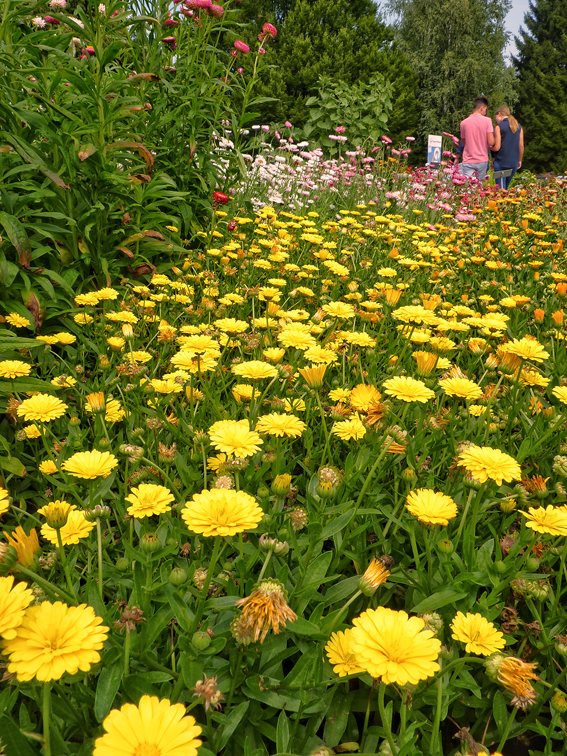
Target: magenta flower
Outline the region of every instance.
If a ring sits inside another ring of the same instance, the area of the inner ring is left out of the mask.
[[[284,125],[285,125],[286,128],[293,128],[292,124],[288,121],[286,121]]]
[[[264,34],[265,35],[270,36],[275,38],[277,35],[277,30],[273,25],[269,23],[265,23],[263,26],[262,30]]]
[[[338,126],[336,127],[335,128],[335,132],[339,134],[341,134],[345,132],[346,131],[346,127],[344,126]]]
[[[250,47],[244,42],[240,40],[236,40],[234,43],[234,46],[236,50],[241,52],[247,55],[250,51]]]
[[[164,21],[163,25],[168,28],[177,26],[179,22],[178,21],[174,19],[169,18]]]

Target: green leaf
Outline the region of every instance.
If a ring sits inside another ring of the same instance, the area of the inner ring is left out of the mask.
[[[354,508],[353,508],[345,512],[330,523],[324,527],[321,537],[325,540],[330,538],[344,529],[349,523],[354,516],[355,512]]]
[[[433,611],[452,603],[455,603],[465,598],[469,595],[468,592],[458,591],[452,588],[447,588],[423,600],[413,607],[411,611],[416,613]]]
[[[320,628],[302,617],[298,617],[294,622],[287,625],[287,629],[297,634],[321,639],[326,637],[321,633]]]
[[[28,741],[21,732],[19,728],[12,719],[5,715],[0,718],[0,733],[6,756],[37,756],[38,751],[32,748]]]
[[[249,708],[250,702],[246,701],[241,703],[231,711],[226,724],[223,729],[218,743],[217,750],[221,750],[225,747]]]
[[[26,469],[22,462],[18,459],[14,457],[0,457],[0,468],[4,470],[20,477],[25,477],[27,474]]]
[[[55,393],[57,388],[49,382],[34,378],[24,377],[11,380],[0,380],[0,394],[7,394],[33,392],[38,392],[36,391]],[[0,351],[2,351],[1,346]]]
[[[498,729],[499,734],[502,735],[506,726],[508,718],[508,709],[503,695],[500,691],[496,691],[493,700],[493,716]]]
[[[113,703],[118,692],[122,678],[122,664],[116,664],[109,667],[103,668],[98,679],[94,707],[94,713],[96,718],[99,723],[103,721],[110,711]]]
[[[0,212],[0,224],[4,227],[6,234],[18,253],[18,259],[20,264],[29,269],[31,260],[31,245],[24,227],[16,217],[5,212]]]
[[[278,753],[286,752],[290,742],[290,733],[289,720],[284,710],[279,714],[276,731],[276,748]]]

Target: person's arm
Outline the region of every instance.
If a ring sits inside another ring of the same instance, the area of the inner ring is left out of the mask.
[[[521,168],[524,151],[524,135],[523,128],[521,128],[519,143],[519,157],[518,170]]]
[[[494,133],[494,139],[493,146],[490,148],[494,151],[492,152],[497,152],[500,150],[501,146],[501,131],[499,126],[498,124],[495,128]]]
[[[493,149],[495,144],[495,137],[494,132],[487,132],[487,135],[488,145],[490,149]]]

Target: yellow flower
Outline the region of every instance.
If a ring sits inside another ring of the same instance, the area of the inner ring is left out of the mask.
[[[541,362],[549,357],[549,353],[544,348],[536,339],[530,336],[526,336],[519,340],[516,338],[500,347],[509,354],[515,355],[522,360],[528,360],[536,362]]]
[[[171,358],[171,364],[182,370],[187,371],[192,374],[205,373],[213,370],[218,365],[217,360],[213,358],[216,353],[211,352],[201,353],[190,350],[183,349]]]
[[[391,573],[378,559],[374,558],[370,563],[358,582],[358,588],[365,596],[372,596],[380,586],[384,584]]]
[[[178,382],[174,379],[152,379],[150,383],[152,387],[157,393],[166,395],[173,393],[180,393],[183,389],[183,383]]]
[[[5,360],[0,362],[0,378],[14,379],[30,375],[31,369],[31,365],[18,360]]]
[[[287,621],[295,621],[298,617],[290,608],[287,603],[287,593],[282,583],[277,580],[261,580],[250,596],[237,600],[236,605],[242,607],[241,614],[235,618],[231,626],[233,634],[238,642],[247,644],[253,641],[263,643],[270,628],[273,630],[274,634],[279,634],[280,626],[286,627]]]
[[[298,371],[310,388],[317,389],[321,387],[323,383],[325,373],[327,368],[327,364],[319,364],[319,365],[306,368],[302,368]]]
[[[57,398],[47,394],[38,394],[28,399],[24,400],[17,409],[17,415],[24,418],[27,421],[37,421],[48,422],[56,419],[62,416],[67,409],[67,405]]]
[[[454,397],[454,396],[471,400],[478,399],[483,396],[483,391],[476,383],[466,378],[455,377],[439,380],[439,384],[448,395]]]
[[[537,663],[528,663],[514,657],[500,657],[497,662],[497,679],[506,689],[514,694],[512,704],[518,708],[527,709],[528,706],[534,703],[537,697],[537,693],[531,684],[531,680],[536,680],[539,678],[533,673]]]
[[[416,380],[410,377],[401,376],[392,378],[385,381],[383,386],[387,395],[392,396],[401,401],[410,402],[416,401],[422,403],[424,403],[435,396],[434,392],[425,385],[422,381]]]
[[[76,379],[70,376],[63,374],[63,375],[55,377],[50,380],[51,384],[58,388],[69,388],[73,386],[77,383]]]
[[[186,714],[186,707],[182,704],[171,704],[168,699],[159,699],[144,694],[137,705],[126,703],[119,709],[113,709],[103,722],[105,733],[95,741],[93,756],[198,756],[198,749],[202,742],[198,737],[202,730],[196,723],[194,717]]]
[[[215,456],[207,458],[207,468],[215,472],[221,474],[225,471],[226,465],[229,460],[228,455],[222,453]]]
[[[78,544],[80,539],[88,537],[91,531],[95,526],[96,522],[90,522],[85,519],[85,512],[81,510],[70,511],[66,522],[60,530],[61,538],[63,545],[71,545]],[[58,545],[57,530],[48,524],[44,524],[41,528],[41,534],[43,538],[54,545]]]
[[[40,549],[38,537],[35,528],[31,529],[29,534],[26,534],[24,530],[21,526],[17,526],[12,533],[3,532],[4,536],[9,545],[14,547],[17,552],[17,562],[24,567],[29,568],[33,564],[36,554]]]
[[[134,363],[140,363],[144,364],[148,362],[152,359],[152,355],[148,352],[144,350],[135,351],[129,352],[124,356],[129,362]]]
[[[277,369],[273,366],[259,360],[252,360],[254,361],[245,362],[234,365],[231,369],[234,374],[240,377],[248,378],[250,380],[258,380],[277,377],[278,373]]]
[[[548,505],[547,507],[529,508],[528,512],[521,512],[526,518],[526,526],[536,532],[546,534],[563,536],[567,536],[567,508]]]
[[[355,317],[355,311],[353,306],[339,301],[340,302],[332,302],[323,306],[322,308],[325,313],[334,318],[343,319],[349,319]]]
[[[437,325],[439,322],[439,318],[430,311],[419,305],[409,305],[397,309],[392,312],[392,317],[397,320],[400,320],[401,322],[413,325]]]
[[[169,506],[175,499],[172,493],[168,489],[163,486],[154,484],[146,484],[142,483],[136,488],[132,488],[130,494],[124,498],[132,505],[127,508],[127,513],[137,519],[161,514],[171,510],[171,506]]]
[[[94,451],[80,452],[76,453],[62,464],[62,469],[75,477],[91,480],[101,476],[105,478],[109,476],[113,469],[118,465],[118,461],[114,455],[108,452]]]
[[[79,671],[88,672],[92,665],[100,661],[100,651],[107,636],[108,628],[102,625],[102,619],[96,616],[93,609],[85,604],[75,607],[70,607],[60,602],[52,603],[45,601],[38,605],[29,607],[26,611],[22,622],[16,631],[16,637],[3,641],[1,645],[5,655],[9,657],[8,672],[15,675],[20,683],[36,679],[41,682],[60,679],[65,673],[73,675]]]
[[[419,489],[410,492],[407,498],[406,509],[420,521],[425,524],[436,525],[448,525],[449,520],[457,517],[457,506],[453,499],[445,494],[428,489]]]
[[[248,330],[249,326],[247,322],[231,318],[226,318],[222,319],[214,320],[214,326],[223,332],[232,335],[236,335]]]
[[[339,358],[337,353],[331,349],[326,349],[318,345],[306,349],[305,354],[305,359],[314,364],[331,364],[337,362]]]
[[[120,337],[110,337],[106,339],[108,344],[113,350],[118,351],[122,350],[126,343],[124,338]]]
[[[440,654],[441,643],[430,630],[424,630],[424,622],[421,618],[408,616],[405,611],[396,611],[381,607],[364,612],[353,621],[354,626],[350,646],[358,663],[374,678],[381,677],[386,684],[394,683],[403,686],[409,683],[414,685],[436,673],[440,668],[436,660]]]
[[[341,677],[352,674],[358,674],[366,671],[357,662],[356,658],[350,647],[350,642],[353,630],[349,628],[344,631],[339,631],[332,634],[330,639],[325,648],[328,660],[333,666],[333,671]]]
[[[434,368],[438,365],[438,355],[422,350],[412,352],[412,356],[416,359],[417,365],[417,371],[419,375],[425,376],[429,375]]]
[[[182,517],[189,529],[193,532],[208,536],[231,536],[249,530],[255,529],[263,516],[263,512],[252,496],[244,492],[230,489],[213,489],[194,494],[193,498],[182,511]]]
[[[294,416],[280,413],[270,413],[270,414],[259,417],[255,430],[259,433],[263,433],[280,437],[300,437],[306,427],[306,423]]]
[[[17,328],[26,327],[31,327],[31,324],[28,318],[22,316],[15,312],[11,312],[6,318],[6,322],[10,325]]]
[[[352,408],[357,411],[368,412],[371,406],[380,402],[381,395],[378,389],[374,385],[359,384],[351,391],[349,401]]]
[[[77,506],[74,504],[70,504],[63,500],[55,500],[57,501],[52,501],[37,510],[37,514],[39,514],[46,518],[48,525],[55,527],[54,523],[56,524],[60,522],[65,523],[71,511],[77,510]]]
[[[29,589],[25,583],[21,582],[14,585],[14,576],[8,576],[0,577],[0,635],[3,639],[8,640],[15,638],[17,634],[16,630],[21,624],[23,620],[25,611],[34,599],[33,591]]]
[[[535,370],[530,369],[526,369],[521,371],[519,378],[522,386],[526,386],[546,388],[552,380],[545,377]]]
[[[306,327],[299,324],[295,324],[283,329],[278,336],[278,342],[285,347],[306,350],[313,347],[317,344],[316,340]]]
[[[285,350],[283,348],[271,347],[271,348],[264,349],[262,353],[265,359],[275,364],[279,363],[283,358],[285,354]]]
[[[347,403],[350,398],[351,389],[337,388],[339,389],[334,389],[329,392],[329,398],[333,401],[341,403]]]
[[[44,474],[52,475],[58,472],[58,468],[56,464],[51,460],[47,460],[40,463],[39,467],[39,471]]]
[[[10,496],[8,491],[0,487],[0,516],[4,514],[8,511],[11,501]]]
[[[251,431],[248,420],[235,421],[233,420],[224,420],[215,422],[210,428],[209,433],[212,446],[220,451],[225,453],[231,457],[245,457],[252,456],[255,452],[259,451],[263,441],[256,431]]]
[[[519,464],[510,456],[495,448],[471,446],[458,456],[458,465],[464,467],[474,478],[483,483],[489,479],[494,481],[500,486],[503,481],[509,482],[521,479],[521,469]]]
[[[332,428],[331,433],[342,439],[343,441],[356,440],[363,438],[366,433],[366,428],[357,413],[355,416],[346,420],[335,423]]]
[[[467,653],[471,653],[488,656],[504,648],[506,644],[503,634],[497,630],[493,623],[488,621],[479,613],[475,614],[458,612],[451,624],[452,634],[452,638],[460,642],[465,644],[465,649]]]
[[[552,393],[555,397],[559,399],[563,404],[567,404],[567,386],[560,386],[553,388]]]

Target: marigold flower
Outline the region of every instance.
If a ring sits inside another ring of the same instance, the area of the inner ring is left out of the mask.
[[[402,401],[409,402],[418,401],[416,402],[424,403],[430,399],[434,398],[435,393],[425,385],[422,381],[416,380],[410,377],[401,376],[386,380],[383,385],[386,394]]]
[[[14,585],[14,575],[0,577],[0,635],[3,639],[8,640],[15,638],[17,634],[16,630],[22,622],[26,609],[34,599],[33,591],[29,589],[25,583],[21,582]]]
[[[567,508],[563,507],[555,507],[549,504],[547,507],[529,508],[528,512],[520,512],[526,519],[526,527],[536,532],[553,535],[567,536]]]
[[[350,405],[354,410],[362,412],[368,412],[371,406],[380,402],[381,395],[378,389],[374,385],[360,384],[352,389],[349,399]]]
[[[407,497],[406,509],[422,523],[430,525],[448,525],[449,520],[457,517],[457,506],[453,499],[445,494],[428,489],[419,489],[411,492]]]
[[[417,371],[419,375],[425,376],[429,375],[438,363],[438,355],[423,350],[419,350],[412,353],[412,356],[416,359],[417,367]]]
[[[41,473],[45,474],[52,475],[58,472],[58,468],[56,464],[51,460],[48,460],[41,462],[38,468]]]
[[[127,508],[127,513],[136,519],[140,519],[154,515],[159,515],[171,510],[170,504],[176,500],[170,490],[163,486],[154,484],[148,484],[142,483],[137,487],[131,489],[131,493],[124,499],[132,505]]]
[[[6,322],[10,325],[17,328],[26,327],[31,327],[31,324],[28,318],[22,316],[15,312],[11,312],[6,318]]]
[[[308,368],[302,368],[298,371],[310,388],[317,389],[322,386],[327,366],[326,364],[321,364],[316,366],[312,366]]]
[[[241,642],[248,643],[252,641],[263,643],[270,629],[277,635],[280,631],[280,626],[285,627],[288,621],[292,622],[296,620],[297,616],[290,608],[287,603],[287,593],[282,583],[277,580],[261,580],[250,596],[237,600],[236,605],[242,607],[241,614],[235,619],[235,627]]]
[[[306,428],[306,423],[293,415],[278,413],[271,413],[259,417],[255,430],[260,433],[271,435],[278,437],[300,437]]]
[[[536,362],[541,362],[549,357],[549,353],[544,348],[536,339],[530,336],[526,336],[519,340],[514,338],[511,342],[506,343],[502,347],[507,353],[515,355],[522,360],[528,360]]]
[[[439,384],[444,391],[450,396],[464,398],[468,400],[473,400],[481,398],[483,394],[482,388],[474,382],[466,378],[455,377],[455,378],[440,379]]]
[[[483,483],[490,479],[494,481],[500,486],[503,481],[509,482],[521,479],[521,469],[519,464],[510,456],[497,449],[486,447],[471,446],[460,454],[458,458],[458,465],[465,468],[478,482]]]
[[[475,614],[458,612],[451,624],[452,634],[452,638],[465,644],[465,649],[467,653],[473,653],[485,656],[488,656],[504,648],[506,644],[503,634],[497,630],[493,623],[488,621],[479,613]]]
[[[31,529],[29,534],[26,534],[22,526],[18,526],[10,533],[4,531],[3,535],[10,546],[15,547],[17,554],[17,563],[24,567],[29,568],[33,564],[36,554],[40,549],[38,537],[35,528]]]
[[[259,360],[252,360],[254,361],[245,362],[234,365],[230,370],[237,376],[246,378],[250,380],[259,380],[276,377],[278,373],[277,369],[273,366]]]
[[[436,660],[440,654],[441,643],[430,630],[424,630],[424,621],[418,617],[409,617],[405,611],[396,611],[381,607],[364,612],[353,621],[354,626],[351,638],[350,645],[357,662],[374,678],[381,677],[385,684],[393,683],[403,686],[409,683],[413,685],[435,674],[440,668]]]
[[[79,452],[75,454],[62,464],[62,469],[75,477],[86,479],[94,479],[98,477],[108,477],[112,471],[117,466],[118,461],[114,455],[108,452],[95,451]]]
[[[69,513],[65,524],[59,529],[61,540],[63,545],[74,545],[79,543],[80,539],[88,537],[91,531],[95,526],[95,522],[90,522],[86,519],[84,511],[72,509]],[[41,534],[43,538],[54,545],[58,545],[57,529],[45,523],[41,528]]]
[[[203,729],[197,725],[194,717],[186,714],[186,707],[182,704],[171,704],[168,699],[159,699],[154,696],[143,695],[137,705],[126,703],[119,709],[113,709],[103,722],[105,733],[95,741],[93,756],[170,756],[197,756],[199,747],[202,742],[198,737]]]
[[[36,421],[49,422],[62,416],[67,409],[67,405],[57,398],[48,394],[38,394],[28,399],[24,400],[16,410],[18,417],[22,417],[27,421]]]
[[[512,701],[513,705],[524,710],[536,700],[537,694],[530,681],[539,679],[533,672],[537,665],[534,663],[527,663],[514,657],[506,657],[498,661],[497,666],[497,680],[503,685],[505,689],[514,694]]]
[[[19,377],[24,377],[30,375],[32,366],[27,363],[17,360],[4,360],[0,362],[0,378],[15,379]]]
[[[215,423],[210,427],[209,432],[211,443],[215,448],[231,457],[248,457],[259,451],[263,441],[256,431],[251,431],[248,420],[235,421],[233,420],[222,420]]]
[[[367,431],[365,426],[358,415],[357,413],[355,416],[346,420],[335,423],[332,428],[331,433],[342,439],[343,441],[356,440],[363,438]]]
[[[437,325],[439,322],[439,318],[430,311],[419,305],[409,305],[397,309],[392,312],[392,317],[395,319],[407,324],[416,325]]]
[[[184,521],[190,531],[207,536],[231,536],[249,530],[255,529],[263,516],[263,511],[252,496],[244,492],[230,489],[214,489],[209,491],[205,490],[194,495],[191,501],[187,503],[181,514]]]
[[[327,304],[322,307],[323,311],[331,317],[339,319],[349,319],[355,317],[355,311],[353,306],[349,304],[338,301]]]
[[[372,596],[380,586],[384,584],[389,576],[390,572],[379,559],[374,558],[358,581],[358,588],[365,596]]]
[[[24,682],[36,679],[41,682],[60,679],[65,673],[73,675],[79,671],[88,672],[92,665],[100,661],[100,651],[107,636],[108,628],[102,625],[102,619],[95,615],[93,608],[84,604],[76,607],[70,607],[60,602],[52,603],[45,601],[40,604],[26,609],[22,622],[16,630],[16,636],[3,641],[1,645],[4,654],[9,657],[8,672],[16,675],[19,682]]]
[[[567,404],[567,386],[558,386],[552,389],[552,393],[555,397],[559,399],[562,404]]]
[[[352,635],[352,629],[346,629],[346,630],[333,633],[325,647],[328,660],[333,666],[333,671],[341,677],[352,674],[358,674],[364,672],[364,668],[357,663],[356,658],[350,647],[350,642]]]

